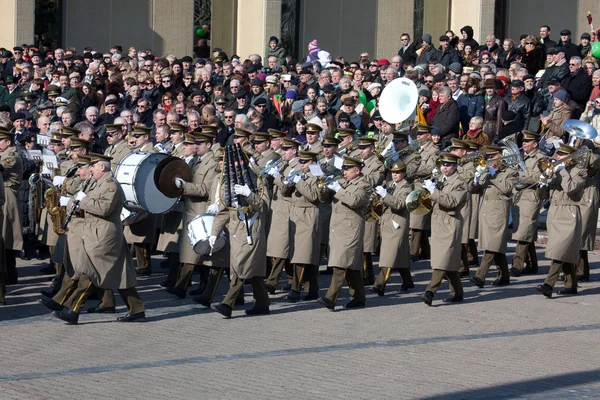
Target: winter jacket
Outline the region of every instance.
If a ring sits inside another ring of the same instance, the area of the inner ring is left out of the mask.
[[[586,107],[587,102],[593,89],[592,79],[582,67],[576,73],[571,73],[564,78],[562,82],[562,86],[569,94],[572,100],[576,102],[578,106],[578,110],[573,110],[574,114],[574,118],[579,118],[581,114]]]
[[[562,81],[569,73],[569,69],[568,62],[565,57],[557,63],[553,63],[546,68],[545,72],[540,81],[540,84],[543,89],[546,89],[548,85],[548,81],[552,78],[555,78],[562,82]]]
[[[269,57],[273,56],[277,57],[277,65],[280,66],[284,64],[285,64],[286,54],[286,50],[282,47],[279,45],[273,49],[271,47],[267,46],[265,53],[265,60],[268,60]]]

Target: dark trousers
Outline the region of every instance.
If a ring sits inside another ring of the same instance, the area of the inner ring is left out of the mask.
[[[16,252],[13,250],[5,249],[4,254],[5,254],[6,272],[6,284],[10,285],[18,283],[18,273],[16,265]]]
[[[586,250],[581,250],[580,253],[580,258],[577,267],[576,275],[582,278],[583,279],[589,279],[590,277],[590,267],[588,257],[588,251]]]
[[[187,290],[190,284],[191,284],[193,272],[196,265],[189,263],[181,263],[180,266],[175,287],[183,290]]]
[[[479,264],[478,255],[478,251],[475,239],[469,239],[468,243],[468,247],[469,251],[468,250],[469,264],[472,265],[477,265]]]
[[[414,284],[411,272],[409,268],[402,268],[394,269],[386,267],[381,267],[380,272],[376,279],[374,284],[374,288],[384,293],[385,288],[390,276],[392,271],[398,271],[398,272],[402,279],[402,288],[407,289],[414,288]]]
[[[135,253],[136,253],[137,265],[136,270],[141,270],[147,268],[151,270],[151,244],[145,243],[134,243]]]
[[[411,257],[420,257],[420,256],[424,259],[430,259],[430,247],[428,235],[428,231],[422,230],[412,229],[412,233],[410,241],[410,253]]]
[[[253,277],[249,279],[240,279],[237,275],[233,274],[230,284],[229,290],[221,303],[233,308],[235,301],[243,287],[244,284],[247,280],[251,285],[253,289],[253,295],[255,302],[255,307],[268,307],[270,303],[268,292],[262,277]]]
[[[171,252],[168,256],[168,262],[169,268],[165,279],[165,283],[169,285],[175,286],[179,273],[179,269],[180,265],[179,260],[179,254]]]
[[[318,293],[319,288],[318,279],[318,266],[306,264],[295,264],[294,268],[294,272],[291,290],[298,293],[302,290],[302,287],[304,287],[304,291],[308,293]]]
[[[363,279],[365,279],[368,285],[369,284],[373,284],[375,280],[374,273],[374,267],[371,253],[363,253],[364,257],[363,268]]]
[[[69,308],[76,313],[80,313],[87,300],[87,298],[93,289],[93,285],[87,276],[82,274],[75,289],[65,304]],[[124,289],[118,289],[119,293],[127,307],[130,314],[135,314],[143,312],[145,309],[143,304],[135,287]],[[112,290],[105,290],[105,295],[112,294]],[[114,305],[114,298],[113,300],[112,299]]]
[[[461,244],[461,266],[459,270],[460,275],[461,274],[469,274],[470,271],[469,266],[469,250],[468,243],[465,243]]]
[[[222,276],[224,271],[223,268],[210,267],[206,286],[200,297],[206,299],[210,303],[212,303],[220,282]]]
[[[554,287],[559,277],[560,271],[563,270],[565,279],[564,284],[565,288],[577,289],[577,275],[575,266],[572,264],[556,260],[552,260],[549,271],[545,279],[544,283]]]
[[[61,285],[59,290],[52,299],[57,303],[61,305],[65,305],[67,301],[71,296],[77,287],[78,281],[74,280],[67,275],[69,274],[63,273]]]
[[[526,262],[529,262],[532,272],[537,272],[538,266],[537,258],[537,254],[535,248],[535,244],[532,242],[518,241],[516,246],[515,255],[513,260],[512,267],[516,269],[520,272],[524,270]]]
[[[501,253],[488,251],[486,249],[482,257],[481,264],[477,270],[476,277],[484,281],[490,268],[493,262],[499,269],[498,278],[504,281],[510,280],[508,269],[508,265],[505,254]]]
[[[464,297],[463,287],[460,278],[460,273],[457,271],[447,271],[433,269],[431,280],[426,289],[428,291],[435,295],[440,287],[445,275],[448,279],[450,288],[450,295],[460,298]]]
[[[333,269],[332,280],[325,297],[330,300],[335,304],[336,303],[345,279],[348,283],[351,300],[355,300],[364,303],[366,299],[365,294],[364,284],[361,271],[334,267]]]
[[[274,287],[277,287],[283,271],[285,269],[288,281],[291,285],[292,282],[294,270],[293,266],[289,263],[287,259],[282,258],[272,257],[272,267],[271,272],[268,278],[266,283]]]

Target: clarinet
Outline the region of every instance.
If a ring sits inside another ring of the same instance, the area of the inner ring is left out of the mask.
[[[234,161],[236,166],[235,171],[235,179],[237,184],[241,185],[245,185],[244,178],[241,170],[243,166],[239,157],[239,150],[236,146],[236,152],[233,151],[233,147],[229,149],[233,153]],[[243,212],[247,236],[247,242],[249,245],[253,245],[253,241],[249,224],[248,219],[248,212]],[[238,195],[238,205],[242,208],[249,205],[246,199],[242,196]]]
[[[229,177],[229,158],[227,153],[224,153],[224,159],[222,175],[221,184],[223,188],[224,196],[224,204],[228,207],[232,207],[231,194],[231,189]]]
[[[66,216],[65,220],[61,228],[64,232],[67,228],[67,226],[72,218],[74,214],[80,203],[80,200],[74,200],[71,208]],[[90,176],[83,184],[81,191],[84,192],[88,187],[91,182],[92,178],[92,176]]]
[[[255,192],[256,190],[254,183],[250,177],[248,169],[247,160],[243,156],[241,153],[241,148],[239,144],[236,144],[236,154],[240,164],[243,180],[249,187],[252,192]]]

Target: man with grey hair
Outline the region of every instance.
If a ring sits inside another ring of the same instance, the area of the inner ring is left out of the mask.
[[[444,148],[448,147],[451,143],[451,139],[458,137],[460,118],[459,108],[456,102],[452,97],[452,91],[449,87],[445,86],[439,89],[438,99],[440,104],[433,120],[433,126],[437,128],[440,132],[441,147]]]
[[[569,74],[565,77],[561,83],[562,86],[567,92],[571,98],[577,105],[576,109],[572,110],[572,118],[579,119],[586,107],[586,104],[590,96],[593,89],[592,79],[582,67],[582,58],[574,56],[569,59]]]

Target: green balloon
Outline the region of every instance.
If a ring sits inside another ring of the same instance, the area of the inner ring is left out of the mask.
[[[592,44],[592,55],[597,58],[600,58],[600,42],[598,41],[597,41]]]
[[[376,106],[376,100],[374,99],[370,101],[369,101],[366,106],[368,112],[371,113],[371,112]]]
[[[206,36],[207,32],[202,28],[197,28],[195,32],[198,36],[202,37]]]
[[[361,91],[359,93],[359,100],[361,104],[366,105],[367,101],[366,99],[366,95]]]

